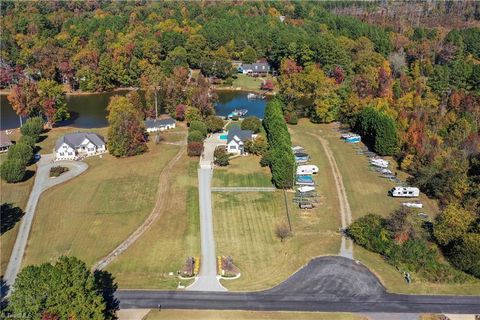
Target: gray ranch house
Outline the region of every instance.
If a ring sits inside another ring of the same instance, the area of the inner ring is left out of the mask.
[[[258,63],[247,64],[243,64],[239,67],[239,71],[240,71],[244,74],[252,76],[267,76],[270,72],[270,65],[266,62],[256,62]]]
[[[148,133],[153,132],[162,131],[175,128],[176,127],[176,123],[175,119],[171,118],[168,118],[164,119],[149,119],[144,122],[146,130]]]
[[[58,139],[55,146],[55,160],[78,160],[90,156],[101,154],[106,152],[106,145],[103,137],[95,133],[87,132],[78,132],[74,133],[68,134]]]

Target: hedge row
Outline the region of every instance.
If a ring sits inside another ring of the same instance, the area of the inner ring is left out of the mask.
[[[294,180],[295,160],[291,148],[292,146],[286,123],[282,112],[283,108],[282,103],[279,99],[275,98],[268,102],[265,111],[265,116],[263,122],[264,127],[266,131],[270,150],[269,148],[268,162],[271,169],[273,182],[277,188],[289,188],[293,187]]]
[[[35,117],[27,120],[25,124],[20,129],[22,136],[17,143],[9,148],[7,160],[2,163],[0,167],[0,174],[2,179],[9,183],[14,183],[22,181],[24,179],[26,172],[26,166],[32,161],[35,145],[43,129],[43,120],[39,117]]]
[[[374,151],[380,155],[394,155],[398,150],[398,137],[394,119],[386,114],[371,107],[367,107],[358,116],[355,125],[355,130],[359,132],[365,142],[372,147]]]

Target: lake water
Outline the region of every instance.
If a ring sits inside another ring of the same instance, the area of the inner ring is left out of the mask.
[[[72,118],[58,125],[68,125],[80,128],[96,128],[108,126],[106,121],[107,112],[106,108],[110,99],[114,95],[124,95],[129,92],[125,90],[113,92],[84,95],[71,95],[66,97],[68,108]],[[266,100],[251,100],[247,98],[247,92],[233,91],[220,91],[218,94],[218,100],[215,106],[217,114],[221,116],[226,116],[235,109],[248,109],[247,117],[251,115],[263,118]],[[18,128],[20,123],[19,118],[10,106],[6,95],[0,95],[0,130]]]

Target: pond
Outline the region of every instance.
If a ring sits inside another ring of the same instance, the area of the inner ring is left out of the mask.
[[[114,95],[125,95],[128,91],[124,90],[120,91],[85,95],[68,95],[66,98],[69,111],[71,114],[71,119],[58,124],[61,125],[67,125],[79,128],[98,128],[107,126],[107,119],[106,121],[107,112],[106,108],[110,99]],[[263,119],[266,100],[254,99],[247,99],[248,92],[232,91],[218,91],[218,100],[215,106],[217,114],[221,116],[226,116],[235,109],[248,109],[247,116],[253,115]],[[20,124],[19,118],[10,106],[6,95],[0,95],[0,129],[3,130],[17,128]]]

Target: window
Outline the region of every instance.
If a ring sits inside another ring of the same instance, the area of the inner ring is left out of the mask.
[[[60,156],[64,156],[64,152],[60,152]]]
[[[69,154],[70,156],[74,154],[72,152],[68,152],[68,156]]]
[[[230,146],[230,150],[236,150],[236,146]]]
[[[88,151],[94,151],[94,148],[88,148]]]

